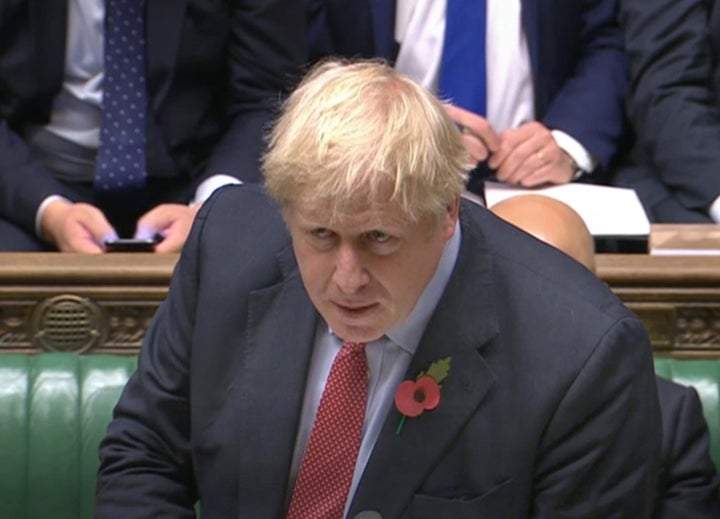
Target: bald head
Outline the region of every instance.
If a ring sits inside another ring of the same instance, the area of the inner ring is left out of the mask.
[[[595,267],[593,238],[581,217],[567,204],[546,196],[532,194],[512,197],[495,204],[490,208],[497,216],[522,229],[526,232],[564,252],[590,269],[594,271]]]

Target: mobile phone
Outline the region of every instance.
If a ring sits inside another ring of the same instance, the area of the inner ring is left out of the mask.
[[[104,242],[106,252],[154,252],[157,241],[153,239],[132,239],[121,238],[117,239],[111,240]]]

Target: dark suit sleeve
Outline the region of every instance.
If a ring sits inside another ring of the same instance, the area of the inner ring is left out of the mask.
[[[0,217],[16,223],[34,236],[35,232],[34,226],[37,210],[41,202],[48,196],[55,194],[60,194],[72,199],[72,195],[53,175],[41,162],[28,147],[26,142],[10,128],[6,121],[0,117]]]
[[[640,145],[664,183],[673,188],[678,199],[686,207],[705,211],[720,193],[720,115],[713,103],[713,63],[711,43],[708,34],[708,9],[704,0],[621,0],[620,19],[624,31],[631,67],[631,89],[628,107],[629,115]]]
[[[642,323],[637,319],[625,318],[613,326],[605,335],[570,386],[548,424],[541,442],[534,485],[535,493],[531,516],[536,519],[577,518],[620,518],[635,519],[651,516],[660,461],[660,418],[649,342]]]
[[[95,518],[158,518],[162,517],[183,518],[195,517],[193,506],[197,499],[197,495],[190,450],[190,409],[189,398],[190,346],[197,296],[197,252],[205,216],[213,204],[212,198],[201,210],[175,270],[166,301],[160,307],[149,328],[140,353],[137,371],[129,381],[116,407],[106,436],[100,446],[100,467],[98,476]]]
[[[306,62],[305,12],[302,0],[244,0],[233,2],[231,41],[229,45],[229,83],[228,114],[231,120],[228,129],[212,153],[204,177],[220,173],[233,175],[246,182],[257,182],[260,178],[259,158],[264,149],[264,138],[282,97],[300,78],[302,65]]]
[[[658,377],[657,381],[663,426],[663,469],[658,490],[659,494],[654,519],[708,519],[720,517],[720,489],[718,477],[715,467],[709,456],[709,436],[700,401],[694,389],[676,384]]]
[[[52,194],[68,195],[52,174],[31,151],[18,129],[26,122],[42,124],[44,114],[48,114],[54,94],[61,86],[64,52],[62,43],[66,36],[66,2],[34,3],[36,2],[0,2],[0,112],[0,217],[15,223],[34,235],[34,224],[37,208],[44,198]]]
[[[628,85],[627,61],[623,46],[622,35],[617,23],[617,0],[603,0],[592,2],[568,2],[553,9],[545,8],[540,14],[547,22],[547,26],[560,35],[539,34],[539,72],[535,80],[541,120],[547,127],[563,131],[578,141],[597,159],[606,170],[617,151],[625,130],[624,104]],[[549,90],[541,82],[560,78],[567,70],[568,74],[549,102],[542,99],[543,91]],[[558,11],[562,9],[571,12],[580,11],[576,17]],[[550,48],[551,41],[558,45]],[[578,35],[571,39],[567,35]]]

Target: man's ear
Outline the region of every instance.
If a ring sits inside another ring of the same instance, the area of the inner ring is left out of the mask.
[[[456,196],[448,205],[446,214],[441,225],[441,231],[445,240],[449,240],[453,236],[459,215],[460,197]]]

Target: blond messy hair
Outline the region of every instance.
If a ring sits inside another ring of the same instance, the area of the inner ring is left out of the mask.
[[[460,133],[437,99],[422,87],[396,72],[393,68],[378,60],[350,61],[331,60],[317,65],[303,80],[287,100],[269,138],[268,150],[262,161],[266,189],[285,208],[298,201],[328,208],[334,217],[351,212],[361,204],[395,203],[412,222],[427,216],[442,217],[449,205],[463,190],[467,176],[468,164]]]

